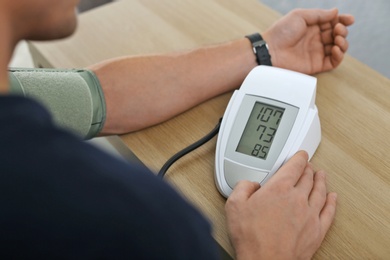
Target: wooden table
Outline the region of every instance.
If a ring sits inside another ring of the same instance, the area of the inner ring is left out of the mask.
[[[339,202],[335,221],[314,259],[390,259],[390,140],[388,136],[390,129],[390,80],[384,77],[348,55],[341,66],[334,71],[317,75],[318,81],[317,104],[322,125],[322,141],[312,161],[316,167],[327,170],[329,178],[329,190],[339,193]],[[79,29],[73,37],[53,43],[29,43],[36,66],[53,67],[83,67],[102,60],[122,55],[132,55],[181,50],[241,37],[257,31],[263,31],[279,18],[279,14],[254,0],[135,0],[117,2],[80,15]],[[141,131],[121,136],[121,138],[142,162],[153,170],[158,170],[171,155],[208,133],[222,116],[231,94],[229,93],[206,102],[185,113],[157,126]],[[225,199],[219,194],[214,184],[214,173],[215,139],[180,160],[170,169],[166,178],[213,222],[215,239],[232,255],[233,251],[227,235],[224,210]]]

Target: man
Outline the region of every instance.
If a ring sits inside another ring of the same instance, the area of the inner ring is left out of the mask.
[[[45,40],[66,37],[74,31],[76,24],[75,12],[76,0],[0,0],[0,93],[0,206],[0,237],[3,257],[59,258],[214,259],[218,258],[207,221],[166,184],[142,167],[125,163],[112,158],[81,141],[73,135],[54,125],[48,112],[33,100],[7,94],[9,87],[7,67],[15,46],[20,39]],[[228,43],[206,47],[183,53],[139,57],[123,57],[89,67],[100,81],[107,107],[107,117],[100,134],[120,133],[137,130],[163,121],[205,100],[239,86],[246,75],[257,63],[249,40],[245,37]],[[327,192],[324,171],[314,171],[305,152],[299,152],[262,188],[259,184],[245,181],[239,182],[225,205],[231,239],[238,259],[310,258],[319,247],[334,218],[337,194]],[[346,26],[353,24],[353,16],[337,14],[337,10],[297,10],[288,14],[262,35],[268,44],[273,65],[311,74],[329,70],[339,66],[348,47]],[[161,98],[170,94],[170,99]],[[145,98],[152,95],[159,98]],[[122,80],[117,82],[118,74]]]

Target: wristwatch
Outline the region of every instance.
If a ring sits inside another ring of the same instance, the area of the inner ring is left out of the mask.
[[[271,59],[271,57],[269,53],[267,44],[259,33],[255,33],[250,35],[244,36],[249,39],[252,45],[254,54],[256,55],[256,59],[258,64],[261,65],[265,65],[272,66]]]

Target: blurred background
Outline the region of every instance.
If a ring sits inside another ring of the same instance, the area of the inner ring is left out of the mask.
[[[389,46],[390,38],[390,0],[377,0],[373,1],[359,0],[347,0],[345,1],[337,0],[261,0],[259,1],[267,5],[281,13],[284,14],[295,8],[330,8],[337,7],[340,13],[348,13],[354,15],[355,19],[355,24],[349,28],[349,34],[348,38],[350,45],[348,52],[351,55],[387,77],[390,78],[390,50]]]
[[[349,13],[355,16],[355,24],[349,28],[350,32],[348,38],[350,42],[349,54],[376,70],[390,79],[390,50],[389,46],[390,40],[390,0],[378,0],[374,1],[358,0],[351,1],[331,0],[258,0],[284,15],[295,8],[330,8],[337,7],[340,13]],[[81,0],[80,5],[80,11],[84,11],[107,2],[111,2],[113,0]]]
[[[362,62],[389,78],[390,78],[390,50],[389,46],[390,40],[390,0],[384,0],[369,1],[363,0],[346,0],[344,1],[338,0],[257,0],[283,14],[285,14],[295,8],[330,8],[337,7],[340,13],[349,13],[355,16],[355,24],[349,28],[349,34],[348,38],[350,45],[348,53]],[[27,46],[22,42],[18,47],[11,66],[22,67],[33,67]],[[81,0],[79,6],[79,12],[83,12],[104,4],[115,1],[116,0]]]

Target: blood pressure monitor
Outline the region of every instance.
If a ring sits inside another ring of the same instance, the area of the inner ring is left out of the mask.
[[[228,197],[239,180],[249,180],[264,184],[280,167],[284,163],[298,151],[306,150],[311,158],[320,143],[321,131],[317,108],[315,104],[316,84],[316,78],[296,72],[268,66],[258,66],[249,73],[239,90],[234,92],[224,114],[217,142],[215,164],[215,184],[223,196]]]

